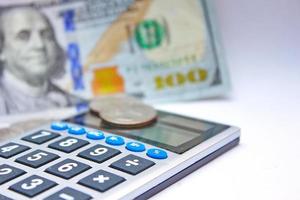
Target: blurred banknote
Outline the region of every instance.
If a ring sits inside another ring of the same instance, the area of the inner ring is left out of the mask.
[[[215,24],[211,20],[211,11],[208,2],[199,0],[37,0],[0,0],[0,65],[1,71],[0,94],[0,114],[22,113],[75,105],[83,99],[87,100],[97,96],[119,93],[124,93],[140,97],[149,102],[183,100],[214,96],[224,94],[228,88],[228,81],[227,71],[222,61],[219,44],[216,38]]]

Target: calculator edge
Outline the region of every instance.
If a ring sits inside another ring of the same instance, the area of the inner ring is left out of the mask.
[[[130,184],[129,187],[123,188],[114,194],[108,196],[104,195],[105,199],[134,199],[136,198],[141,199],[145,199],[150,193],[151,189],[156,188],[164,189],[161,184],[183,171],[207,156],[211,155],[219,149],[225,146],[240,137],[240,129],[232,126],[227,129],[223,131],[215,136],[200,144],[194,147],[188,151],[182,154],[177,154],[176,158],[172,157],[169,162],[162,162],[165,164],[160,165],[161,169],[155,171],[155,173],[150,168],[148,172],[145,176],[146,178],[142,180],[143,185],[139,180],[137,184]],[[20,137],[14,137],[13,141]],[[99,197],[96,194],[95,198]],[[153,177],[154,173],[156,177]],[[209,162],[210,160],[206,161]]]
[[[176,175],[180,176],[180,172],[185,173],[184,169],[187,169],[198,162],[201,162],[201,160],[209,156],[210,159],[203,160],[202,162],[207,161],[198,167],[198,168],[209,162],[209,161],[218,156],[222,152],[223,153],[230,149],[229,147],[234,147],[239,143],[240,135],[240,128],[232,126],[217,135],[202,143],[194,147],[188,151],[182,154],[178,154],[177,158],[170,160],[170,163],[161,166],[161,169],[155,172],[157,178],[153,178],[153,171],[150,169],[143,182],[144,182],[143,187],[138,187],[133,185],[125,189],[129,192],[125,195],[120,196],[118,195],[113,195],[111,199],[120,199],[124,200],[131,199],[145,199],[145,197],[152,193],[152,188],[161,189],[156,191],[160,191],[166,187],[165,185],[159,185],[170,179]],[[222,146],[224,151],[221,151]],[[138,188],[136,189],[131,189],[129,188]],[[172,185],[171,181],[169,185]],[[226,145],[228,147],[226,150]],[[154,194],[149,196],[153,196]]]

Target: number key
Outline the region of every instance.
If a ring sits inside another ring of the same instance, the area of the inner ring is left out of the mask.
[[[1,146],[0,147],[0,157],[7,158],[9,158],[25,151],[31,148],[27,147],[29,146],[22,145],[15,143],[11,142],[5,145]]]
[[[91,167],[87,165],[77,161],[71,159],[67,159],[54,165],[45,170],[47,172],[65,179],[69,179],[91,168]]]
[[[2,165],[0,165],[0,185],[9,181],[26,173],[26,172],[20,169],[4,164]]]
[[[95,145],[95,146],[88,149],[78,154],[78,156],[95,162],[100,163],[101,163],[121,153],[120,151],[106,146],[100,145]]]
[[[63,139],[53,143],[49,145],[49,147],[63,152],[68,153],[72,152],[90,143],[87,141],[72,137],[67,137]]]
[[[69,187],[66,187],[60,191],[46,198],[45,200],[90,200],[92,197],[82,192],[76,190]]]
[[[16,158],[16,162],[18,162],[25,165],[29,166],[33,168],[37,168],[41,166],[54,160],[59,158],[59,156],[55,154],[48,152],[40,150],[37,150],[33,152],[23,156],[17,159]]]
[[[38,144],[42,144],[60,136],[60,134],[54,132],[43,130],[36,132],[32,134],[22,138],[22,140],[23,140],[33,143]]]
[[[45,178],[35,175],[33,175],[9,187],[9,189],[26,196],[29,197],[33,197],[53,187],[57,185],[58,184],[54,182]]]

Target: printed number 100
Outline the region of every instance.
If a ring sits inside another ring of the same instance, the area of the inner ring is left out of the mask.
[[[205,81],[207,78],[207,70],[201,69],[192,69],[186,73],[180,72],[175,73],[166,75],[167,76],[157,76],[154,78],[156,91],[157,90],[161,90],[166,88],[170,88],[182,86],[189,83],[192,84],[194,84]]]

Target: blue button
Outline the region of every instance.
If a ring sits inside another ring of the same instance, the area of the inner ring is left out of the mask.
[[[51,124],[51,129],[55,130],[60,131],[68,129],[68,125],[65,123],[59,122],[55,122]]]
[[[98,131],[91,131],[87,132],[87,133],[86,137],[93,140],[100,140],[105,138],[104,134],[102,133],[104,132]]]
[[[136,142],[130,142],[126,144],[126,149],[127,149],[134,152],[140,152],[145,151],[145,146],[143,144]]]
[[[158,149],[149,149],[147,152],[147,156],[148,156],[155,159],[166,159],[168,156],[166,152],[162,150]]]
[[[118,146],[119,145],[123,145],[125,142],[123,138],[118,136],[108,136],[106,139],[106,143],[112,145]]]
[[[70,127],[68,131],[70,134],[79,135],[85,134],[86,132],[86,131],[83,127],[79,127],[75,126],[77,127]]]

